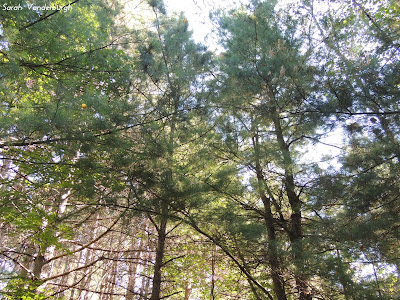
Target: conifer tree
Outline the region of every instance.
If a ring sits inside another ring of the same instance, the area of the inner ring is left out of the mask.
[[[315,198],[320,210],[322,206],[324,213],[319,216],[323,225],[330,232],[322,235],[329,237],[330,247],[334,248],[331,259],[341,261],[333,279],[340,282],[345,299],[391,297],[395,292],[388,287],[388,283],[399,282],[395,275],[386,273],[385,269],[398,266],[398,253],[395,249],[398,237],[397,219],[399,203],[393,192],[398,187],[395,178],[398,171],[398,98],[399,92],[397,71],[399,67],[398,41],[395,37],[398,19],[395,15],[399,5],[389,2],[339,1],[335,7],[318,14],[308,5],[314,33],[320,36],[324,42],[317,55],[325,62],[324,68],[326,73],[323,85],[328,88],[327,94],[331,95],[329,105],[319,107],[321,113],[331,114],[343,131],[343,150],[340,156],[341,169],[321,177],[315,187]],[[373,270],[372,280],[356,276],[366,267]],[[362,262],[363,267],[351,271],[349,261],[354,264]]]
[[[123,27],[119,2],[78,0],[70,2],[56,1],[65,11],[33,11],[24,4],[22,10],[0,10],[0,87],[1,109],[0,132],[0,292],[6,299],[85,298],[96,295],[103,299],[188,299],[192,297],[216,299],[395,299],[398,293],[399,253],[398,189],[399,157],[399,5],[393,1],[301,1],[297,3],[254,0],[235,9],[221,11],[214,16],[214,25],[219,26],[221,52],[214,62],[206,47],[193,42],[185,14],[168,16],[162,0],[152,0],[140,4],[148,19],[136,21],[133,30]],[[314,157],[319,145],[330,146],[323,138],[332,133],[343,136],[333,148],[339,149],[337,157],[323,156],[323,165]]]
[[[242,164],[255,173],[254,193],[262,200],[262,206],[257,209],[265,221],[268,249],[266,262],[271,275],[275,299],[287,299],[286,276],[290,270],[295,281],[295,286],[300,299],[310,299],[312,287],[308,281],[309,274],[304,271],[306,267],[306,259],[303,224],[304,204],[307,200],[304,194],[301,198],[300,187],[301,182],[300,169],[296,165],[297,147],[307,145],[306,136],[312,136],[320,120],[313,115],[305,113],[313,100],[313,94],[316,71],[307,63],[308,55],[301,54],[300,46],[304,39],[295,36],[297,24],[289,18],[279,21],[273,3],[266,3],[255,1],[249,5],[223,16],[220,20],[220,25],[224,31],[223,45],[226,49],[221,58],[221,71],[227,77],[222,88],[227,95],[218,101],[228,108],[228,118],[235,120],[232,134],[226,133],[228,139],[236,134],[236,148],[237,156],[243,157]],[[290,243],[290,260],[293,266],[287,267],[280,256],[284,253],[282,247],[287,239]],[[283,235],[279,231],[285,232],[287,236]]]
[[[3,10],[1,18],[1,89],[0,93],[2,98],[0,140],[2,167],[1,190],[1,224],[3,232],[10,232],[4,238],[1,251],[2,259],[12,262],[14,271],[19,269],[18,275],[11,271],[11,278],[15,278],[14,282],[7,279],[9,286],[6,290],[6,297],[14,298],[31,296],[42,283],[46,276],[43,270],[59,257],[64,257],[69,250],[59,241],[73,239],[72,232],[78,230],[84,220],[90,217],[105,198],[94,196],[120,183],[117,177],[108,176],[104,169],[109,167],[103,155],[114,141],[108,134],[132,118],[123,111],[132,106],[127,100],[129,85],[127,67],[127,57],[118,45],[123,43],[121,30],[115,26],[113,19],[119,10],[104,2],[90,3],[85,1],[69,3],[60,1],[57,5],[67,10],[41,11],[28,8],[24,3],[21,10]],[[61,250],[64,254],[55,254],[54,249]],[[35,5],[42,6],[46,2],[38,1]],[[6,5],[18,4],[11,2]]]
[[[142,98],[142,107],[154,118],[160,120],[143,127],[141,132],[147,147],[142,157],[143,167],[150,176],[149,180],[139,182],[147,195],[147,202],[139,203],[149,211],[148,215],[157,232],[156,254],[152,282],[151,300],[155,300],[161,297],[163,290],[167,291],[162,274],[166,266],[165,257],[168,242],[167,238],[175,228],[174,224],[169,220],[174,219],[174,214],[185,214],[192,206],[196,206],[196,193],[200,192],[194,172],[196,162],[192,159],[198,150],[196,144],[200,143],[199,136],[205,128],[204,118],[200,110],[201,100],[195,96],[200,94],[202,81],[209,62],[210,56],[204,47],[193,42],[188,26],[188,21],[183,15],[167,17],[162,1],[157,1],[149,2],[155,16],[154,31],[147,32],[142,38],[146,41],[139,47],[138,68],[138,80],[134,88],[141,94],[137,96]]]

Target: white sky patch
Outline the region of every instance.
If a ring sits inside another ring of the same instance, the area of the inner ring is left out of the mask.
[[[303,163],[318,163],[319,167],[323,169],[327,169],[332,167],[337,170],[340,169],[341,165],[337,160],[340,155],[342,151],[344,135],[343,129],[337,127],[337,129],[328,134],[324,137],[306,147],[303,152],[303,156],[300,162]]]
[[[193,33],[193,38],[198,42],[204,42],[206,37],[212,30],[212,25],[210,20],[208,16],[210,7],[201,3],[196,4],[194,0],[166,0],[165,3],[167,10],[169,14],[174,13],[178,13],[178,14],[182,11],[188,20],[189,28]]]
[[[203,0],[164,0],[165,5],[168,12],[170,14],[175,12],[179,14],[182,10],[188,20],[189,28],[193,33],[193,38],[196,42],[200,42],[207,46],[211,51],[220,48],[217,44],[217,38],[215,35],[211,35],[212,31],[217,29],[217,25],[212,22],[210,18],[210,12],[213,10],[238,6],[239,2],[228,0],[211,1]]]

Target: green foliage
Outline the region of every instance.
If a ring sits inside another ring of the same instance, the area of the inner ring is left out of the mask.
[[[37,290],[37,288],[43,283],[39,281],[32,281],[24,279],[18,278],[16,279],[12,279],[8,284],[3,293],[6,298],[4,299],[13,300],[34,300],[53,299],[53,297],[50,297],[44,293]]]
[[[0,272],[21,276],[16,279],[1,278],[7,285],[2,291],[7,299],[48,299],[40,290],[49,263],[68,267],[69,259],[75,258],[77,267],[84,249],[99,261],[107,260],[100,268],[104,274],[83,270],[82,280],[75,274],[74,285],[92,289],[91,280],[114,280],[115,288],[127,278],[118,275],[137,267],[135,260],[141,258],[143,273],[147,276],[156,268],[148,263],[160,257],[157,238],[164,235],[162,295],[179,300],[190,282],[193,297],[219,299],[294,299],[307,300],[311,297],[326,299],[395,299],[398,293],[400,204],[398,194],[400,120],[399,115],[399,6],[396,1],[346,1],[283,3],[276,1],[252,1],[238,8],[215,13],[212,20],[219,26],[222,51],[215,59],[205,46],[193,42],[187,19],[183,14],[168,16],[162,0],[147,0],[146,13],[152,11],[150,28],[129,30],[120,25],[122,6],[117,2],[80,0],[66,12],[0,11],[0,147],[1,151],[0,190],[1,261],[11,262]],[[320,164],[308,148],[326,142],[323,138],[333,132],[343,133],[337,158],[324,156],[325,164]],[[95,246],[96,238],[116,233],[130,249],[120,253],[110,245]],[[122,235],[139,215],[152,224],[132,239]],[[121,253],[130,253],[136,242],[147,255],[126,259]],[[73,277],[60,278],[60,288],[71,284]],[[85,225],[95,216],[95,234]],[[106,272],[113,261],[114,278]],[[62,6],[70,3],[60,0],[53,3]],[[167,225],[164,233],[161,228],[164,220]],[[97,287],[106,290],[102,281]],[[14,0],[7,5],[20,4]]]

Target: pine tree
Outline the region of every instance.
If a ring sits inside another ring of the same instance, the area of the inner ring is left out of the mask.
[[[147,195],[146,201],[139,203],[151,213],[147,214],[157,231],[156,253],[152,283],[151,299],[158,300],[167,288],[164,284],[163,271],[166,266],[165,258],[168,247],[168,237],[175,228],[174,223],[174,214],[184,214],[197,204],[196,193],[200,192],[199,183],[194,176],[193,156],[197,154],[196,144],[200,143],[199,135],[204,131],[205,125],[199,105],[202,104],[194,97],[201,92],[200,84],[210,58],[204,47],[195,43],[191,39],[191,33],[188,29],[188,20],[182,15],[169,17],[164,14],[163,3],[159,2],[149,2],[155,15],[154,30],[146,33],[143,38],[146,42],[140,46],[138,56],[138,80],[134,88],[139,92],[138,97],[142,97],[142,105],[144,112],[150,114],[158,121],[142,127],[142,134],[147,147],[142,156],[144,172],[148,173],[151,179],[139,182]]]
[[[254,0],[236,9],[218,11],[213,20],[220,30],[222,52],[214,61],[207,48],[192,41],[188,20],[183,14],[168,16],[163,1],[154,0],[139,5],[147,20],[136,20],[132,30],[124,27],[127,15],[118,2],[90,2],[73,1],[69,10],[36,12],[25,8],[21,11],[0,11],[0,95],[1,99],[0,146],[1,151],[0,186],[0,292],[8,299],[87,298],[94,296],[104,299],[187,299],[191,297],[215,299],[393,299],[398,295],[399,251],[398,191],[399,153],[399,77],[398,4],[392,1],[303,1],[299,3]],[[336,141],[337,157],[324,156],[322,165],[313,156],[330,133],[343,134],[342,141]],[[57,1],[62,6],[70,3]]]
[[[248,6],[228,13],[220,18],[220,25],[224,31],[223,43],[226,50],[221,56],[221,72],[226,79],[222,87],[226,96],[219,100],[228,113],[227,122],[231,123],[235,120],[232,134],[226,132],[226,141],[236,135],[236,143],[233,149],[228,145],[229,151],[235,151],[236,155],[243,159],[239,163],[247,167],[254,175],[253,193],[261,200],[262,206],[248,203],[263,217],[267,240],[267,248],[263,251],[267,254],[266,265],[270,270],[275,299],[287,299],[289,284],[288,272],[292,274],[299,299],[310,299],[313,287],[308,283],[312,273],[306,273],[307,258],[303,215],[305,210],[304,205],[307,201],[307,195],[301,195],[302,176],[297,161],[299,147],[307,145],[307,137],[313,137],[322,119],[320,116],[307,113],[314,100],[314,81],[319,72],[307,62],[308,55],[301,54],[300,46],[305,42],[304,37],[295,35],[299,21],[291,20],[290,16],[280,21],[274,9],[274,3],[266,3],[255,1]],[[283,244],[290,242],[290,248],[286,250]],[[282,254],[290,252],[290,256],[282,259]],[[284,261],[291,261],[289,267]]]
[[[324,277],[328,282],[326,289],[332,284],[340,285],[345,299],[373,298],[378,297],[384,298],[393,295],[387,284],[399,280],[392,274],[387,274],[384,268],[391,268],[397,264],[395,247],[398,233],[394,216],[398,214],[398,204],[396,198],[392,193],[396,187],[394,176],[398,168],[396,159],[398,139],[395,137],[398,130],[397,118],[398,112],[397,97],[399,92],[397,86],[398,76],[394,74],[398,68],[398,44],[393,37],[396,27],[395,4],[375,2],[371,4],[364,1],[354,1],[350,3],[342,2],[324,12],[312,14],[312,7],[308,6],[312,22],[310,26],[324,42],[316,54],[321,60],[320,64],[325,73],[321,86],[327,87],[326,94],[328,102],[315,108],[321,113],[331,115],[337,126],[343,130],[343,149],[339,161],[341,165],[340,170],[325,172],[317,181],[312,192],[321,225],[315,227],[327,250],[320,266],[323,272],[332,275]],[[364,278],[358,274],[367,268],[373,269],[372,279]],[[386,249],[391,255],[383,255],[379,249]],[[365,266],[360,268],[350,268],[360,263]],[[384,231],[385,239],[381,238]]]
[[[39,13],[24,6],[21,11],[2,11],[1,26],[1,76],[2,118],[0,131],[2,164],[1,193],[1,223],[3,231],[12,233],[5,236],[2,256],[13,263],[15,272],[7,280],[9,286],[5,295],[10,298],[29,296],[47,279],[45,270],[57,259],[65,256],[70,250],[60,240],[73,240],[73,230],[78,231],[84,220],[90,217],[105,198],[96,196],[109,188],[118,186],[120,180],[103,171],[110,166],[102,156],[113,141],[108,134],[130,118],[123,112],[131,106],[123,92],[129,89],[127,57],[117,44],[123,41],[117,36],[122,33],[114,24],[113,18],[119,11],[105,3],[81,3],[73,2],[68,11],[43,11]],[[54,248],[65,252],[56,254]],[[15,281],[8,280],[16,275]],[[100,146],[94,152],[93,146]],[[40,1],[36,5],[46,4]]]

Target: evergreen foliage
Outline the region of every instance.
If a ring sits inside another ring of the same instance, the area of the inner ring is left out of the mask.
[[[140,2],[134,7],[144,15],[127,23],[124,2],[78,0],[70,2],[53,1],[61,10],[34,10],[17,1],[10,1],[1,8],[22,5],[21,9],[0,10],[0,297],[7,299],[250,299],[290,300],[333,299],[397,299],[399,294],[399,172],[400,148],[399,5],[394,1],[301,1],[294,3],[253,0],[235,8],[215,11],[211,17],[218,30],[221,52],[217,55],[193,40],[188,20],[184,14],[168,14],[163,0]],[[328,147],[336,150],[336,156],[318,154]],[[46,1],[37,0],[36,6],[49,5]],[[340,139],[330,140],[331,135],[341,135]]]

